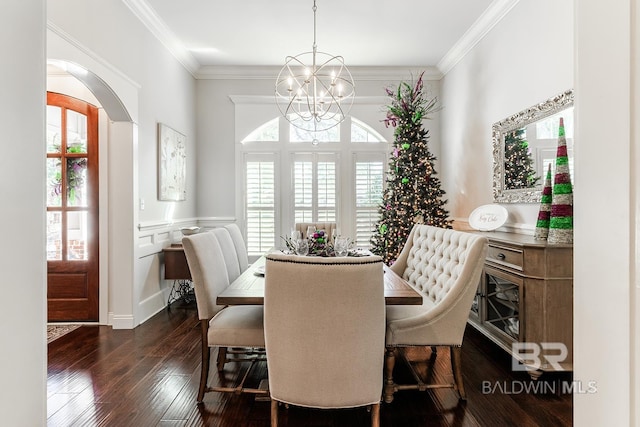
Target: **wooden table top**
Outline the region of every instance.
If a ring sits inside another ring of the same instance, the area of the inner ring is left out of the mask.
[[[253,264],[225,290],[217,297],[216,303],[219,305],[264,305],[264,276],[255,274],[259,268],[264,268],[265,258],[263,256]],[[407,283],[406,281],[396,274],[385,265],[384,268],[384,289],[385,301],[387,305],[422,305],[422,296]]]

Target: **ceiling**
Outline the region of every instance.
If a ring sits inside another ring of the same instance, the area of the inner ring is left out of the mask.
[[[402,0],[394,2],[379,0],[317,0],[317,45],[319,51],[342,56],[349,67],[384,67],[436,66],[443,74],[495,24],[519,0]],[[313,0],[255,0],[233,1],[207,0],[123,0],[134,13],[172,52],[193,74],[214,68],[248,66],[282,66],[287,55],[294,55],[312,50],[313,41]]]

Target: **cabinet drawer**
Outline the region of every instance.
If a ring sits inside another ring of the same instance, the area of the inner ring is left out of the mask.
[[[523,251],[503,246],[490,244],[488,247],[487,261],[502,265],[521,271],[523,270]]]

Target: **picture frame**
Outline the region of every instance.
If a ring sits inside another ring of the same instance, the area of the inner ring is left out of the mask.
[[[182,201],[186,200],[186,136],[166,125],[162,123],[158,123],[158,199],[161,201]]]

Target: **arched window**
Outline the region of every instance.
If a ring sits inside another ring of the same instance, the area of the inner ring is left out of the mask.
[[[279,141],[279,120],[280,119],[276,118],[269,121],[263,125],[257,128],[248,135],[242,142],[259,141]]]
[[[291,119],[296,126],[289,124],[290,137],[289,138],[290,142],[310,142],[314,141],[323,142],[340,142],[340,124],[337,124],[330,128],[322,131],[314,132],[314,125],[312,121],[305,121],[298,117]],[[328,121],[337,122],[337,119],[327,119]]]
[[[384,138],[376,131],[368,125],[361,121],[355,118],[352,118],[351,133],[351,142],[371,142],[373,143],[384,142]]]

